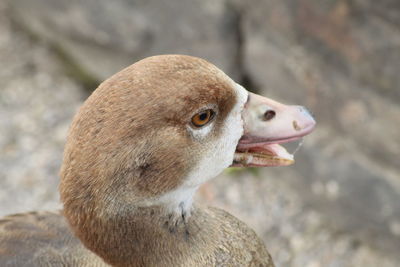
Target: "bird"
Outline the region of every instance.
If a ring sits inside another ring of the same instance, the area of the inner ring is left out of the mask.
[[[273,100],[250,92],[227,76],[224,72],[206,60],[186,55],[159,55],[143,59],[113,75],[98,86],[83,104],[75,116],[68,134],[61,167],[59,188],[63,209],[58,211],[36,211],[6,216],[0,219],[0,266],[268,266],[274,266],[272,259],[264,243],[250,227],[224,210],[193,201],[193,197],[200,185],[213,178],[230,166],[252,167],[286,166],[294,163],[294,158],[281,144],[302,138],[312,132],[316,123],[309,111],[301,106],[285,105]]]

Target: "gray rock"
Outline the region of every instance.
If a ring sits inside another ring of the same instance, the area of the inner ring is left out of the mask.
[[[399,70],[400,40],[398,18],[400,6],[392,1],[385,1],[386,5],[372,5],[373,1],[326,1],[320,2],[308,0],[296,1],[254,1],[246,6],[243,29],[244,37],[245,70],[263,94],[292,103],[302,103],[311,108],[318,123],[317,130],[306,140],[302,155],[298,157],[296,176],[290,183],[300,192],[303,205],[317,211],[324,216],[337,231],[351,233],[354,237],[396,255],[400,245],[399,227],[400,215],[400,109]],[[290,169],[283,169],[282,177],[290,177]]]
[[[64,74],[59,61],[47,46],[42,43],[33,43],[30,38],[12,26],[6,12],[4,4],[0,2],[0,60],[1,64],[0,73],[0,216],[12,213],[48,209],[60,208],[57,186],[59,182],[58,173],[61,163],[63,147],[70,122],[73,115],[85,96],[80,86]]]
[[[154,0],[144,1],[122,0],[108,1],[104,0],[70,1],[36,0],[16,0],[11,2],[12,9],[15,20],[25,28],[37,35],[47,40],[63,53],[86,73],[95,79],[104,80],[119,70],[142,58],[152,55],[174,53],[195,55],[209,60],[225,70],[234,77],[238,75],[236,66],[238,46],[236,40],[236,13],[225,0],[167,1],[158,1]]]

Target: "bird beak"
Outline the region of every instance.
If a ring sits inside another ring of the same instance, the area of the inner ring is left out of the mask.
[[[244,133],[239,141],[232,166],[286,166],[294,163],[294,158],[281,144],[293,141],[301,138],[313,131],[316,124],[315,120],[307,109],[301,106],[293,106],[285,105],[270,99],[249,92],[249,98],[243,110],[242,115],[244,126]]]

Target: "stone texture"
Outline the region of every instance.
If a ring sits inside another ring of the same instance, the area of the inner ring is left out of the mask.
[[[54,209],[60,207],[57,190],[58,180],[58,172],[62,157],[63,146],[71,118],[78,106],[83,100],[85,95],[79,85],[64,74],[60,63],[44,43],[33,43],[31,39],[11,25],[6,12],[4,3],[0,3],[0,124],[0,216],[11,213],[27,211],[35,209]]]
[[[332,224],[337,218],[336,216],[329,216],[304,204],[304,191],[299,190],[293,183],[294,179],[298,178],[297,167],[293,165],[289,172],[279,168],[268,168],[256,175],[248,173],[225,174],[212,181],[211,185],[207,185],[200,191],[201,201],[224,208],[251,226],[264,240],[277,266],[294,266],[298,267],[311,266],[339,266],[343,267],[364,266],[379,266],[394,267],[398,265],[398,258],[395,253],[377,249],[364,240],[356,237],[351,232],[333,229]],[[379,235],[375,240],[382,241]]]
[[[316,131],[306,139],[296,158],[295,166],[225,174],[202,188],[199,197],[201,201],[225,208],[252,226],[265,241],[278,266],[398,266],[400,241],[400,96],[398,71],[400,67],[400,4],[394,0],[382,0],[378,5],[372,0],[342,0],[320,1],[313,0],[183,1],[141,1],[125,0],[109,1],[11,0],[9,9],[6,1],[0,2],[0,65],[7,66],[0,69],[0,215],[35,209],[58,208],[57,177],[66,131],[73,114],[86,95],[82,88],[90,86],[140,58],[159,53],[186,53],[206,58],[252,89],[283,102],[307,105],[314,113],[318,123]]]
[[[211,60],[234,76],[239,74],[235,67],[237,44],[235,39],[236,25],[236,12],[223,0],[210,0],[182,1],[177,0],[165,1],[148,0],[142,1],[121,0],[111,1],[85,0],[87,1],[16,0],[11,2],[15,19],[19,23],[42,38],[44,38],[67,54],[69,59],[73,61],[95,79],[104,80],[122,68],[140,59],[151,55],[176,53],[195,55]]]
[[[311,108],[318,123],[317,131],[306,139],[296,167],[296,174],[289,182],[301,193],[303,205],[316,210],[338,231],[351,233],[355,237],[387,251],[396,252],[400,246],[400,238],[394,229],[400,219],[400,123],[399,88],[400,76],[396,74],[400,66],[399,56],[400,50],[400,25],[396,20],[400,14],[400,6],[393,1],[385,1],[383,6],[372,5],[372,1],[316,1],[308,0],[290,1],[255,1],[245,5],[246,13],[243,25],[245,63],[244,67],[257,89],[264,94],[291,103],[301,103]],[[290,178],[291,169],[282,170],[281,176]]]

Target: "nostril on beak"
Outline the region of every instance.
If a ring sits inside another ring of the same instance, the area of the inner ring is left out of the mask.
[[[277,113],[273,110],[268,110],[264,113],[263,118],[263,120],[266,121],[268,121],[274,118],[276,114]]]

